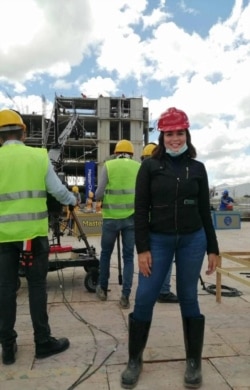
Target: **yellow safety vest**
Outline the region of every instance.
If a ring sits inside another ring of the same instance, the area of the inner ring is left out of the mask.
[[[48,215],[46,202],[47,198],[45,179],[48,168],[48,155],[46,149],[29,147],[22,144],[8,144],[0,147],[0,242],[9,242],[22,241],[34,238],[38,236],[48,236]]]
[[[140,163],[134,160],[126,158],[119,158],[121,159],[110,160],[105,163],[107,169],[108,179],[108,183],[105,190],[103,199],[102,210],[103,218],[119,219],[123,219],[128,217],[134,213],[134,209],[135,187],[136,178],[140,165]]]

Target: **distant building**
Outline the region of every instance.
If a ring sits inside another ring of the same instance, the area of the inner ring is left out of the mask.
[[[123,139],[128,139],[133,143],[135,151],[134,158],[139,161],[143,145],[149,142],[149,117],[148,108],[143,106],[143,99],[141,98],[112,97],[104,97],[101,95],[97,98],[89,98],[85,95],[78,97],[55,96],[52,118],[46,120],[42,115],[32,114],[23,114],[23,118],[27,128],[27,133],[26,144],[38,147],[46,147],[53,162],[57,170],[65,173],[66,181],[73,185],[84,185],[85,179],[85,164],[89,161],[94,161],[96,170],[95,179],[97,184],[99,174],[102,167],[103,163],[108,156],[113,154],[115,146],[118,140]]]
[[[243,184],[233,185],[223,184],[213,187],[210,190],[210,195],[211,199],[220,199],[224,190],[226,189],[228,190],[230,195],[234,198],[250,197],[250,183],[245,183]]]

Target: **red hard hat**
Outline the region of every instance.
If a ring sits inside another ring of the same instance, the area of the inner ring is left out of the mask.
[[[158,122],[158,130],[161,131],[171,131],[187,129],[190,127],[189,120],[185,112],[174,107],[171,107],[161,114],[159,119]]]

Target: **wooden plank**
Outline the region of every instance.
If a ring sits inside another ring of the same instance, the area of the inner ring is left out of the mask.
[[[247,279],[245,275],[236,275],[231,272],[240,272],[250,270],[250,257],[244,258],[239,258],[239,256],[250,256],[250,251],[229,251],[220,253],[219,258],[218,265],[216,269],[216,302],[221,303],[221,293],[222,275],[229,277],[233,279],[250,287],[250,280]],[[235,263],[243,265],[241,267],[222,267],[222,259],[223,257]]]
[[[218,266],[216,269],[216,302],[221,303],[221,282],[222,276],[221,278],[221,273],[217,272],[218,267],[220,269],[221,267],[222,262],[222,258],[220,255],[218,258]]]
[[[224,251],[219,254],[222,256],[225,254],[229,254],[235,256],[235,255],[239,256],[237,255],[241,256],[244,255],[242,256],[248,255],[248,256],[250,255],[250,251],[236,251],[238,252],[234,251]]]
[[[221,257],[223,257],[227,259],[237,263],[240,264],[247,266],[250,266],[250,262],[249,260],[237,257],[234,256],[224,252],[222,254],[221,252]],[[249,255],[249,252],[248,253]]]
[[[248,280],[242,276],[238,276],[233,274],[222,268],[217,268],[217,272],[233,279],[246,285],[250,287],[250,280]]]
[[[221,267],[225,270],[233,272],[237,272],[238,270],[238,272],[245,271],[250,271],[250,267],[246,267],[242,266],[240,267]]]

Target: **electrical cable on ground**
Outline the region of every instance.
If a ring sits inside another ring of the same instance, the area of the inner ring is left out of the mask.
[[[238,297],[242,295],[243,293],[235,288],[226,286],[227,285],[221,285],[221,295],[225,297]],[[203,290],[204,290],[210,294],[216,295],[216,286],[215,284],[211,284],[207,286],[206,287],[205,283],[200,275],[200,281],[203,288]]]
[[[61,268],[61,277],[59,274],[59,270],[58,268],[57,273],[60,287],[63,299],[63,303],[72,315],[79,321],[86,325],[93,337],[95,345],[95,350],[93,358],[91,363],[86,368],[73,384],[71,384],[69,388],[68,386],[67,390],[72,390],[82,383],[90,377],[100,369],[104,364],[118,348],[119,342],[115,336],[108,332],[103,330],[92,324],[88,322],[77,312],[73,308],[65,296],[64,279],[63,272]],[[94,330],[99,331],[109,336],[114,340],[115,344],[111,352],[107,354],[107,355],[97,367],[90,372],[89,371],[94,365],[98,350],[97,346],[97,342]],[[57,259],[57,254],[56,257]]]
[[[93,337],[95,345],[95,350],[93,358],[91,363],[86,368],[73,384],[71,384],[66,390],[73,390],[82,383],[97,372],[105,363],[117,349],[119,342],[117,338],[109,332],[105,331],[90,323],[89,323],[75,311],[65,296],[64,279],[63,272],[60,268],[61,273],[61,277],[59,274],[59,268],[57,271],[59,283],[63,299],[63,303],[72,315],[79,321],[86,325]],[[90,372],[89,371],[94,365],[98,350],[97,345],[97,341],[96,336],[94,330],[99,331],[111,337],[115,341],[115,345],[112,350],[103,360],[97,367]],[[234,288],[229,287],[221,284],[221,295],[228,297],[234,297],[241,296],[242,292]],[[216,293],[216,285],[212,284],[206,286],[206,285],[201,276],[199,277],[200,281],[203,288],[207,293],[215,295]]]
[[[225,285],[221,285],[221,290],[222,288],[221,294],[222,296],[227,297],[238,297],[242,295],[243,295],[243,293],[237,289],[232,287],[229,287]],[[211,284],[207,286],[206,285],[201,276],[199,278],[204,291],[205,291],[210,294],[216,295],[216,286],[215,284]],[[117,267],[115,266],[110,266],[113,268],[117,269]],[[139,273],[134,272],[137,276],[138,274]]]

